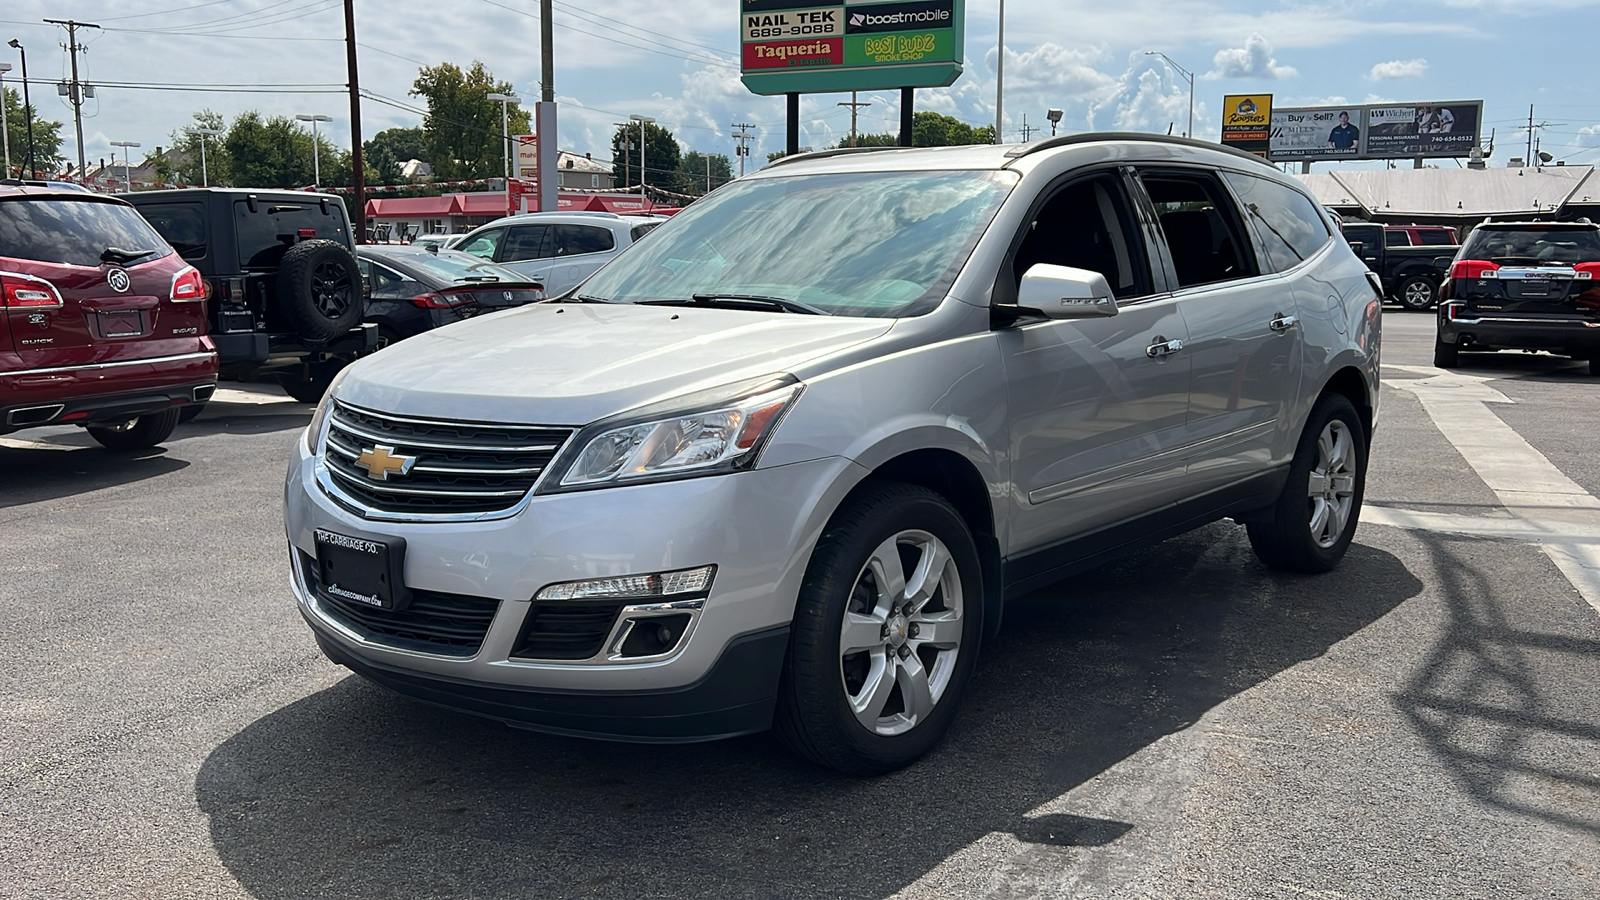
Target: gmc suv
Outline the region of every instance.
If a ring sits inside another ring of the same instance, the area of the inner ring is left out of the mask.
[[[117,198],[0,180],[0,435],[33,426],[73,424],[83,427],[102,445],[120,451],[159,445],[171,435],[184,408],[196,409],[214,393],[218,362],[206,330],[204,285],[199,275],[128,204]]]
[[[362,324],[364,286],[353,251],[354,244],[344,205],[339,197],[301,192],[248,189],[206,188],[133,193],[127,198],[205,279],[212,335],[216,343],[224,377],[244,381],[266,378],[276,380],[298,401],[316,403],[338,369],[359,356],[377,350],[377,326]]]
[[[1486,222],[1475,229],[1449,264],[1449,278],[1442,291],[1433,363],[1440,368],[1457,367],[1462,351],[1543,350],[1589,362],[1590,375],[1600,375],[1600,226],[1584,220],[1573,222],[1523,221]]]
[[[880,772],[915,761],[952,723],[984,638],[1000,628],[1004,602],[1147,543],[1227,517],[1241,521],[1260,560],[1285,571],[1324,572],[1340,562],[1357,527],[1377,402],[1381,301],[1362,264],[1299,184],[1253,156],[1202,142],[1145,135],[1091,134],[1006,146],[830,151],[788,158],[699,200],[562,299],[441,327],[350,366],[331,388],[287,466],[285,516],[294,595],[328,657],[402,694],[530,728],[635,741],[696,741],[775,728],[799,754],[850,773]]]

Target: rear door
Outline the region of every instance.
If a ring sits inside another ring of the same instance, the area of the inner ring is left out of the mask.
[[[574,224],[552,226],[555,263],[546,282],[552,295],[564,292],[587,278],[618,253],[616,237],[610,227]]]
[[[170,303],[175,277],[186,267],[163,238],[133,208],[125,204],[90,198],[17,197],[0,201],[0,274],[11,344],[25,369],[61,367],[195,351],[205,330],[203,302]]]

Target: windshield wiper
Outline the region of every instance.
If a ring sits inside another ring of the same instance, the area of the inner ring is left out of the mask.
[[[107,247],[100,255],[101,262],[108,263],[126,264],[156,254],[156,249],[138,250],[127,250],[114,247]]]
[[[815,306],[775,296],[727,293],[729,294],[694,294],[690,300],[673,299],[641,301],[638,305],[690,305],[734,309],[746,309],[752,307],[764,307],[772,310],[811,315],[831,315],[827,311]]]

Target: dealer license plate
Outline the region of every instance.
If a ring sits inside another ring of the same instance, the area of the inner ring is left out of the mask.
[[[346,535],[319,529],[314,534],[321,591],[334,599],[381,609],[394,609],[404,586],[397,587],[400,548],[393,548],[387,542]]]

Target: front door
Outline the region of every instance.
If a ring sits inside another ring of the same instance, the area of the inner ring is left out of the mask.
[[[1187,329],[1172,297],[1156,292],[1146,250],[1120,178],[1112,170],[1076,180],[1057,189],[1032,216],[1009,266],[1018,281],[1030,266],[1044,262],[1102,272],[1113,289],[1121,311],[1112,318],[1026,323],[1000,332],[998,338],[1008,383],[1015,509],[1007,554],[1020,555],[1166,505],[1181,491],[1190,366]]]

